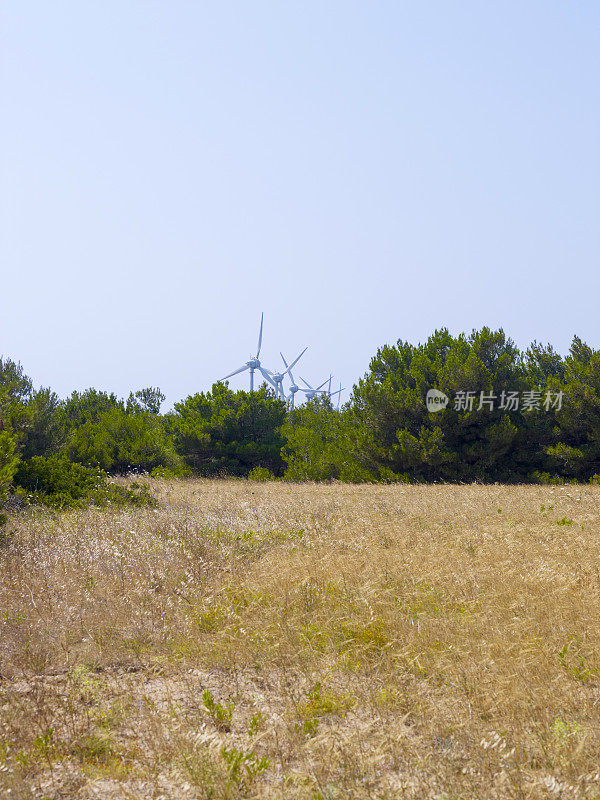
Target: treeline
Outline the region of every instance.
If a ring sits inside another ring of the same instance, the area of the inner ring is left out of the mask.
[[[264,387],[255,392],[233,391],[219,382],[208,392],[189,396],[167,413],[160,413],[165,396],[156,388],[141,389],[125,399],[92,388],[62,400],[48,388],[37,389],[18,363],[0,358],[0,493],[70,504],[72,484],[82,484],[74,498],[84,497],[90,486],[106,487],[106,476],[136,472],[165,476],[225,476],[276,477],[291,480],[505,482],[600,481],[600,354],[576,337],[566,358],[549,346],[535,343],[522,353],[503,332],[486,329],[454,337],[446,330],[436,331],[424,344],[414,345],[402,341],[379,350],[345,406],[337,412],[325,398],[291,410]],[[427,405],[428,391],[437,389],[438,405]]]

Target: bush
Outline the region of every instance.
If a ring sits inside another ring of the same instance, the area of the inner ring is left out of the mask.
[[[154,505],[156,501],[152,498],[147,487],[134,483],[127,487],[107,483],[105,472],[68,461],[63,457],[54,456],[47,458],[36,456],[19,465],[14,477],[15,484],[30,501],[58,509],[81,507],[91,503],[102,506],[110,503],[139,506]]]
[[[98,413],[97,418],[89,419],[72,431],[65,448],[65,454],[71,460],[89,467],[99,468],[111,473],[123,474],[132,471],[149,471],[157,467],[176,469],[180,463],[173,450],[160,419],[156,415],[141,411],[131,415],[119,407]]]
[[[272,481],[276,480],[276,476],[272,471],[265,467],[257,466],[250,470],[248,477],[249,480],[264,482]]]
[[[566,483],[565,479],[559,475],[552,474],[548,472],[536,471],[532,473],[532,479],[537,483],[549,485],[562,485]]]

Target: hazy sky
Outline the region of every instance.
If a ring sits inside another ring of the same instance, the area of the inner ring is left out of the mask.
[[[503,326],[522,347],[534,339],[551,342],[564,353],[574,333],[600,348],[600,4],[595,0],[480,0],[212,2],[173,0],[3,0],[0,10],[0,352],[21,362],[37,384],[50,385],[62,395],[92,385],[126,394],[133,388],[159,384],[171,402],[202,389],[248,360],[256,346],[260,311],[265,311],[264,362],[271,370],[309,344],[298,374],[318,384],[332,371],[350,388],[381,344],[403,339],[418,342],[443,325],[455,333],[484,325]],[[232,387],[248,387],[247,373],[231,380]]]

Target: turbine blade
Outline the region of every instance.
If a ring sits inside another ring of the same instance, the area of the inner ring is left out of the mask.
[[[282,374],[284,374],[288,373],[292,383],[295,383],[292,372],[291,371],[291,366],[288,366],[288,364],[285,358],[281,352],[280,353],[283,361],[286,368],[286,371]]]
[[[321,390],[323,386],[327,383],[329,379],[326,379],[318,388],[317,386],[317,390]]]
[[[289,372],[295,365],[306,351],[308,348],[307,346],[300,354],[292,363],[288,368],[286,371]]]
[[[300,378],[306,385],[311,391],[313,388],[301,375]]]
[[[258,342],[258,346],[256,358],[258,358],[260,353],[262,341],[263,327],[263,323],[264,313],[265,312],[261,313],[261,320],[259,336]]]
[[[257,367],[265,379],[269,384],[275,388],[277,388],[275,382],[271,379],[271,375],[266,369],[261,366]]]
[[[235,375],[240,373],[245,370],[248,369],[248,365],[246,364],[235,371],[231,373],[222,379],[220,381],[224,381],[231,377],[235,376]]]

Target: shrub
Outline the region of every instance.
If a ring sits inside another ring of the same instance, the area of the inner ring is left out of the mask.
[[[253,481],[266,482],[276,480],[276,477],[272,471],[267,468],[261,466],[257,466],[250,470],[248,474],[248,479]]]
[[[105,472],[68,461],[65,457],[53,456],[47,458],[36,456],[19,465],[14,477],[14,482],[21,491],[26,494],[30,501],[58,509],[81,507],[88,504],[105,505],[109,503],[126,504],[138,506],[151,505],[155,503],[147,487],[133,482],[129,488],[108,483]]]
[[[536,471],[532,473],[532,479],[536,482],[541,484],[556,485],[563,485],[566,480],[559,475],[552,474],[547,472]]]

